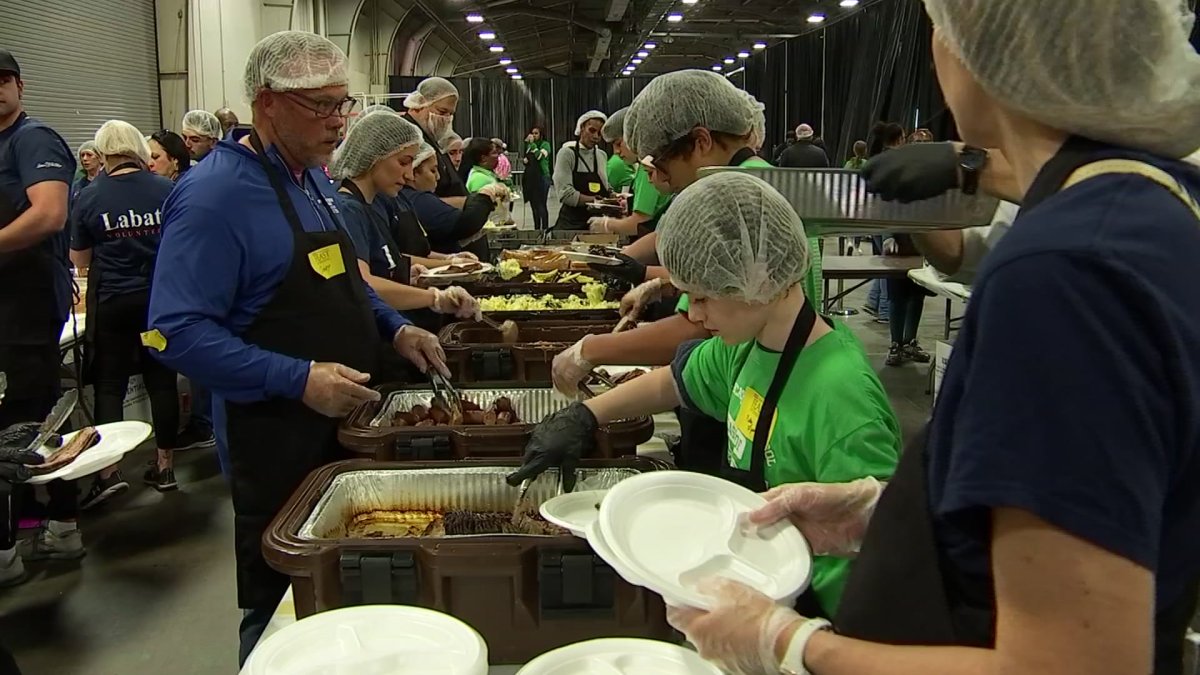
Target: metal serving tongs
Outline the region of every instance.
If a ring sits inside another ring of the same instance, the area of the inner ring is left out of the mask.
[[[462,397],[456,388],[437,370],[430,368],[429,373],[433,391],[434,401],[442,404],[451,415],[461,420],[463,416]]]

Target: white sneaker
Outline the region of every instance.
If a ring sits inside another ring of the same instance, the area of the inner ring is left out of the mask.
[[[40,531],[36,538],[32,540],[32,547],[27,556],[29,560],[75,560],[83,557],[86,552],[83,546],[81,532],[76,528],[60,534],[55,533],[48,526]]]
[[[0,588],[15,586],[24,582],[28,576],[24,566],[22,557],[14,551],[14,553],[9,563],[5,565],[0,565]]]

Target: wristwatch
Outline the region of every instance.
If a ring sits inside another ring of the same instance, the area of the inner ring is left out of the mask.
[[[831,630],[832,626],[830,621],[818,618],[808,620],[797,629],[790,643],[780,666],[780,672],[784,675],[811,675],[804,662],[804,654],[808,642],[815,633],[826,630]]]
[[[973,195],[977,193],[980,175],[988,160],[988,154],[985,149],[965,144],[957,156],[962,175],[962,184],[961,189],[964,194]]]

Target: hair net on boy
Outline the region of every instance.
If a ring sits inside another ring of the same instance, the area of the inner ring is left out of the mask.
[[[1193,19],[1181,0],[1094,0],[1086,3],[1055,0],[1028,0],[997,2],[990,0],[925,0],[926,8],[943,41],[988,92],[1009,107],[1051,127],[1098,140],[1121,144],[1176,158],[1186,155],[1200,146],[1200,56],[1187,40]]]
[[[388,112],[399,115],[399,113],[389,106],[384,104],[373,104],[375,105],[366,106],[360,114],[360,117],[376,112]]]
[[[409,146],[417,146],[421,141],[422,135],[419,129],[398,115],[388,112],[376,112],[362,117],[334,153],[329,167],[331,176],[337,180],[361,175],[367,172],[380,160]]]
[[[298,31],[281,31],[265,37],[256,44],[248,57],[244,75],[244,87],[247,100],[253,104],[261,90],[285,91],[301,89],[315,89],[331,86],[348,84],[348,77],[346,57],[340,48],[328,39],[310,32]]]
[[[439,77],[430,77],[420,82],[416,90],[408,95],[403,102],[404,107],[410,109],[421,109],[432,105],[445,98],[453,96],[458,97],[459,93],[456,87],[447,79]]]
[[[95,154],[99,154],[96,144],[92,139],[84,142],[78,147],[76,155],[78,157],[82,155],[82,153],[86,151]]]
[[[681,192],[663,216],[658,228],[657,253],[678,289],[711,297],[729,297],[753,303],[765,303],[775,299],[784,291],[802,280],[809,266],[809,242],[800,218],[785,198],[767,183],[754,176],[732,171],[716,173],[702,178]]]
[[[437,154],[437,150],[432,146],[422,141],[414,158],[414,166],[419,165],[425,161],[432,158]]]
[[[754,96],[743,90],[739,90],[748,100],[748,102],[756,111],[753,117],[750,144],[751,147],[756,149],[762,146],[766,140],[766,130],[765,105],[758,101]]]
[[[94,138],[95,150],[104,156],[124,156],[138,159],[144,164],[149,164],[151,152],[143,134],[134,126],[126,122],[118,120],[108,120],[98,130]]]
[[[219,120],[214,114],[204,110],[192,110],[185,114],[182,120],[181,127],[184,134],[190,132],[211,138],[218,139],[222,137],[222,128]]]
[[[624,137],[624,123],[628,109],[628,107],[621,109],[614,113],[608,119],[602,127],[601,134],[605,142],[610,144]]]
[[[575,129],[575,136],[579,136],[581,133],[584,125],[589,121],[595,119],[599,119],[602,123],[607,122],[608,118],[605,113],[595,110],[591,110],[579,117]]]
[[[761,104],[737,88],[723,76],[711,71],[683,70],[657,76],[635,98],[627,113],[625,124],[625,140],[639,156],[656,155],[668,144],[683,137],[698,125],[714,131],[742,136],[751,133],[762,111]]]

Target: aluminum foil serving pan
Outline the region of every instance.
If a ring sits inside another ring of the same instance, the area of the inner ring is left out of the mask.
[[[486,409],[501,396],[510,400],[518,422],[511,425],[393,426],[392,421],[397,412],[408,412],[416,405],[429,405],[433,392],[429,386],[380,386],[383,401],[361,405],[344,420],[339,429],[339,442],[357,456],[382,460],[433,460],[508,457],[520,457],[536,424],[552,413],[569,405],[570,401],[555,393],[551,387],[514,384],[505,386],[458,384],[462,397]],[[636,454],[637,446],[647,441],[653,434],[654,423],[650,417],[644,416],[603,425],[596,432],[597,458],[608,458]]]
[[[947,229],[958,229],[989,225],[1000,200],[983,194],[967,195],[955,190],[931,199],[904,204],[885,200],[867,192],[866,183],[856,171],[841,169],[797,169],[766,167],[709,167],[701,171],[702,175],[723,171],[739,171],[759,177],[777,189],[792,205],[803,221],[808,235],[856,235],[892,232],[917,232]]]

